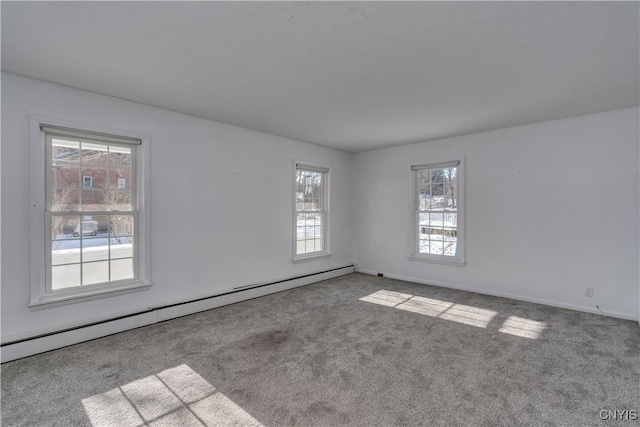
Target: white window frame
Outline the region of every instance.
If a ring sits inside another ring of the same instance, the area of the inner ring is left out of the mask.
[[[330,182],[331,169],[329,166],[303,161],[294,160],[293,167],[293,174],[292,187],[293,191],[292,204],[293,202],[292,210],[293,214],[292,217],[293,229],[292,238],[293,262],[296,263],[331,257],[329,231]],[[298,212],[297,205],[297,169],[313,171],[323,173],[323,196],[321,213],[323,217],[323,250],[309,253],[301,254],[297,254],[297,216]]]
[[[29,306],[33,309],[38,309],[52,307],[86,301],[148,289],[151,285],[150,268],[150,176],[149,152],[150,137],[146,134],[38,116],[30,116],[30,156],[31,160],[30,175],[31,225],[30,241],[31,247],[31,294]],[[46,246],[50,239],[49,223],[47,219],[48,175],[51,166],[47,163],[47,147],[43,127],[51,127],[91,134],[95,134],[99,137],[108,141],[108,137],[136,139],[141,142],[136,147],[136,154],[133,158],[133,164],[137,178],[136,186],[133,192],[137,207],[138,225],[135,232],[134,263],[135,279],[74,287],[51,291],[46,281],[50,270],[50,259],[51,245]]]
[[[465,202],[464,204],[465,165],[464,156],[454,158],[434,160],[422,162],[412,162],[409,167],[411,184],[410,220],[409,245],[409,259],[415,261],[430,262],[457,265],[461,266],[465,264]],[[451,256],[419,253],[419,199],[417,181],[417,174],[418,170],[451,167],[457,163],[457,170],[456,174],[457,180],[457,198],[456,202],[457,210],[457,233],[456,256]]]

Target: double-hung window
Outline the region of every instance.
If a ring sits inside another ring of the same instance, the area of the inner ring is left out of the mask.
[[[35,224],[32,238],[35,273],[32,278],[32,306],[100,295],[117,291],[125,291],[148,286],[147,226],[148,187],[144,185],[146,162],[142,138],[99,133],[38,123],[38,136],[33,144],[36,168],[39,162],[43,170],[34,172],[35,183],[32,187]],[[44,178],[42,189],[39,178]]]
[[[452,161],[415,165],[411,166],[413,182],[413,199],[414,213],[412,225],[412,249],[410,258],[420,260],[459,263],[464,263],[463,192],[463,161],[460,159]]]
[[[327,168],[296,163],[295,168],[294,196],[295,200],[294,227],[294,260],[302,260],[329,255],[328,244],[328,181],[329,169]]]

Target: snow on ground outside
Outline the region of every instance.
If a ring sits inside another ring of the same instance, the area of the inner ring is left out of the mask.
[[[93,247],[107,247],[111,242],[111,246],[115,246],[123,244],[129,244],[133,243],[133,237],[129,236],[118,236],[120,237],[112,236],[110,239],[108,233],[99,233],[95,236],[85,235],[82,239],[82,248]],[[56,240],[52,241],[52,250],[54,251],[58,250],[79,249],[81,242],[80,237],[74,237],[70,234],[57,234]]]

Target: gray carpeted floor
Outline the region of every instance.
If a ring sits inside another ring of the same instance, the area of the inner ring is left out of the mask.
[[[423,425],[459,426],[480,425],[634,425],[633,421],[600,420],[600,410],[640,410],[640,329],[638,323],[511,300],[356,274],[114,335],[2,365],[2,426],[151,425],[358,425],[362,426]]]

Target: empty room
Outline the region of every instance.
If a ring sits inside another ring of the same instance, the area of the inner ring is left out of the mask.
[[[1,422],[3,426],[635,426],[640,418],[640,2],[1,2]]]

